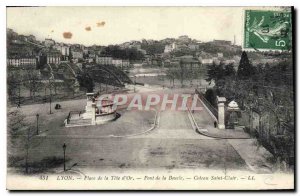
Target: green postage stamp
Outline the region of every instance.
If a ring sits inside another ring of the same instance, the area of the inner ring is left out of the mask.
[[[253,10],[245,10],[245,15],[244,38],[244,49],[253,49],[258,50],[256,49],[275,50],[290,50],[292,47],[292,21],[291,12],[285,11],[275,11]]]

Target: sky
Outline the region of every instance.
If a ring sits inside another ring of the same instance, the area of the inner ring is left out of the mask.
[[[100,45],[119,44],[127,41],[134,40],[150,39],[159,40],[167,38],[176,38],[181,35],[187,35],[192,38],[202,41],[210,41],[216,39],[221,39],[233,41],[236,36],[236,44],[241,45],[243,38],[244,12],[244,8],[240,7],[9,7],[7,10],[7,28],[11,28],[18,33],[26,35],[33,34],[38,40],[43,40],[46,38],[51,38],[58,42],[83,44],[87,46],[95,44]]]

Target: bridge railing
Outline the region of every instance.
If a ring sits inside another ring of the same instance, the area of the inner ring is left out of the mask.
[[[203,93],[197,89],[195,89],[195,93],[197,94],[199,98],[203,103],[203,105],[204,103],[206,107],[211,113],[211,115],[212,113],[217,120],[218,118],[218,110],[205,98]]]

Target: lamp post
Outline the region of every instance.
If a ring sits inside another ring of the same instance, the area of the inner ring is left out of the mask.
[[[52,114],[51,107],[51,105],[52,99],[50,94],[49,106],[49,110],[50,108],[49,114]]]
[[[36,127],[37,135],[39,135],[39,126],[38,122],[39,118],[39,114],[36,114],[37,124],[37,129]]]
[[[51,79],[49,79],[49,80],[49,114],[52,114],[51,108],[52,98],[52,87],[51,84],[52,86]]]
[[[65,155],[66,147],[67,147],[65,143],[63,145],[63,153],[64,153],[63,157],[64,171],[66,171],[65,159]]]
[[[134,76],[134,93],[136,90],[135,88],[136,84],[136,76]]]

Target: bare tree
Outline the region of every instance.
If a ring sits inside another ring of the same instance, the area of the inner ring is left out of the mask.
[[[30,97],[36,98],[35,97],[35,93],[39,91],[42,87],[42,84],[40,79],[37,73],[37,72],[31,70],[27,70],[25,77],[25,81],[24,83],[25,87],[27,87],[29,89],[30,93]]]
[[[9,160],[15,160],[12,158],[19,156],[21,156],[25,161],[24,168],[25,166],[25,173],[29,173],[29,165],[30,149],[40,144],[36,143],[35,142],[34,144],[33,139],[36,134],[35,127],[31,126],[26,120],[24,115],[22,114],[20,110],[15,110],[8,112],[8,138],[9,150],[8,155]]]
[[[18,105],[20,105],[21,95],[21,89],[22,79],[18,69],[12,67],[8,67],[7,84],[7,91],[9,99],[12,103],[17,102]]]

